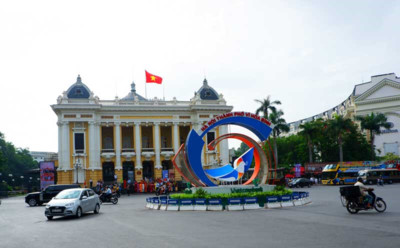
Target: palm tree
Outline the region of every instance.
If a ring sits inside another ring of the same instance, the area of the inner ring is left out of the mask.
[[[277,110],[274,108],[270,114],[268,119],[273,125],[274,123],[274,127],[272,131],[274,139],[274,151],[276,162],[277,165],[278,163],[278,153],[276,139],[282,132],[288,132],[290,129],[285,120],[285,119],[282,118],[283,114],[284,114],[282,110]]]
[[[369,115],[356,117],[361,123],[361,129],[364,130],[368,130],[370,135],[370,139],[372,151],[374,151],[374,139],[376,134],[381,134],[381,127],[383,127],[387,129],[390,128],[390,123],[387,122],[387,117],[383,114],[382,113],[374,114],[373,112]]]
[[[309,152],[309,163],[313,163],[313,154],[314,140],[320,131],[321,130],[319,125],[317,125],[321,122],[313,121],[311,122],[307,122],[299,126],[302,130],[298,133],[299,135],[304,137],[307,141],[307,144]]]
[[[256,111],[256,115],[260,115],[259,114],[261,111],[263,113],[263,117],[268,119],[269,115],[268,114],[268,110],[275,111],[276,111],[276,107],[272,105],[279,105],[282,103],[278,100],[276,100],[271,102],[270,97],[269,95],[266,99],[261,100],[255,99],[255,101],[261,105]]]
[[[341,116],[336,115],[335,118],[328,121],[328,128],[331,133],[338,138],[337,139],[337,140],[339,148],[339,153],[340,163],[342,166],[343,158],[343,134],[349,130],[353,127],[353,123],[350,119],[346,119]]]

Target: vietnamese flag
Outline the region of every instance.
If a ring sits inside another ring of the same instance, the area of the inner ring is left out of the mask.
[[[154,83],[161,84],[162,82],[162,78],[160,77],[147,72],[148,71],[145,71],[146,77],[146,83]]]

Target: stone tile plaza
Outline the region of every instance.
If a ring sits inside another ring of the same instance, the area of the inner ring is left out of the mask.
[[[90,0],[80,1],[20,0],[0,2],[0,218],[0,248],[100,248],[207,247],[230,248],[264,247],[271,248],[396,248],[400,246],[400,57],[400,0],[354,0],[346,1],[324,0],[233,0],[116,1]]]

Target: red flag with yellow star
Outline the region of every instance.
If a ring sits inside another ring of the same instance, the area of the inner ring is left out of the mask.
[[[162,78],[160,77],[147,72],[148,71],[145,71],[146,77],[146,83],[153,83],[162,84]]]

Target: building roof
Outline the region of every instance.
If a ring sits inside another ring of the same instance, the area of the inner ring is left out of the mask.
[[[219,95],[212,87],[208,85],[207,79],[204,79],[203,84],[203,86],[195,93],[199,95],[201,100],[217,100],[219,99]]]
[[[78,75],[76,83],[73,84],[67,91],[67,96],[68,98],[83,99],[88,99],[90,96],[90,89],[84,84],[82,82],[80,75]]]
[[[136,93],[135,83],[133,81],[131,85],[131,90],[128,95],[121,99],[121,101],[135,101],[136,99],[136,98],[140,101],[148,101],[147,99]]]

